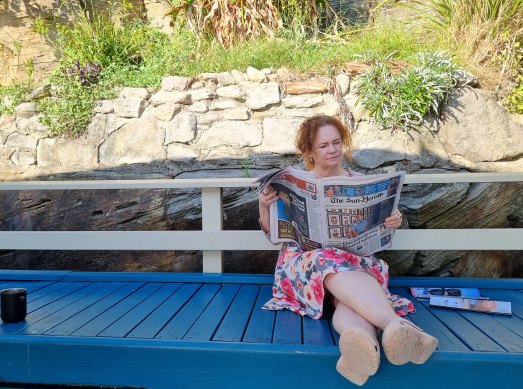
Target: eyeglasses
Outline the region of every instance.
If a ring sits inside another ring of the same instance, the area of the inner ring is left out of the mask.
[[[445,296],[445,295],[449,296],[453,296],[458,297],[456,296],[461,296],[461,290],[456,288],[436,288],[432,289],[429,289],[428,292],[429,294],[434,295]]]

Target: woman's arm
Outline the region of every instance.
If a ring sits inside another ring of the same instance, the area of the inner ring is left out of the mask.
[[[270,229],[270,211],[269,213],[270,205],[278,200],[278,193],[269,185],[260,193],[259,198],[259,203],[260,225],[262,229],[265,233],[268,233]]]

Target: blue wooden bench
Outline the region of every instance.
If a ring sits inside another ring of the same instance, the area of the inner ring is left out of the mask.
[[[57,182],[0,182],[0,190],[71,189],[202,188],[202,231],[110,232],[0,231],[0,249],[157,250],[204,250],[204,273],[102,273],[55,271],[18,271],[0,270],[0,288],[23,287],[28,289],[28,314],[25,322],[0,325],[0,387],[36,384],[153,388],[252,388],[288,385],[310,388],[336,388],[353,386],[334,370],[339,354],[336,335],[328,315],[320,320],[304,318],[287,311],[264,311],[259,308],[271,295],[272,275],[239,274],[221,274],[221,250],[255,250],[278,249],[267,242],[261,231],[222,231],[222,188],[253,186],[250,179],[208,180]],[[409,318],[439,339],[438,349],[425,365],[391,366],[384,357],[379,372],[364,385],[369,388],[421,387],[426,388],[472,388],[515,387],[523,369],[523,279],[481,279],[397,277],[390,280],[390,291],[408,297],[409,286],[478,287],[489,298],[512,301],[513,316],[502,316],[433,308],[414,300],[417,312]],[[398,230],[392,248],[401,250],[492,249],[523,250],[523,229],[452,230]],[[408,175],[406,183],[523,181],[523,174]]]

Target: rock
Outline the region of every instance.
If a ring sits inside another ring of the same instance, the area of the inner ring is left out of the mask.
[[[188,91],[191,86],[193,79],[189,77],[170,76],[162,78],[161,87],[161,91]]]
[[[25,99],[25,100],[30,101],[40,100],[40,99],[51,96],[51,84],[46,84],[36,88],[29,93],[28,94]]]
[[[229,85],[231,86],[226,86],[218,88],[217,87],[216,93],[219,97],[224,98],[233,99],[240,102],[244,102],[246,98],[245,92],[238,86],[236,85]]]
[[[102,100],[96,102],[95,107],[93,111],[96,113],[101,113],[105,114],[114,112],[113,104],[113,100]]]
[[[204,101],[198,101],[196,102],[190,106],[188,108],[189,111],[197,113],[204,113],[209,111],[209,104],[208,102],[203,100]]]
[[[153,121],[142,119],[135,119],[123,125],[120,129],[113,132],[99,148],[99,159],[101,165],[110,166],[116,166],[125,164],[148,163],[155,161],[160,161],[166,159],[166,151],[163,146],[164,140],[164,130]]]
[[[222,116],[223,120],[248,120],[250,119],[250,115],[249,111],[244,108],[233,108],[231,109],[227,109],[223,111],[222,112]]]
[[[188,92],[175,92],[159,91],[151,96],[149,102],[155,107],[161,104],[169,103],[176,104],[180,104],[187,105],[191,103],[191,94]]]
[[[253,67],[248,67],[246,71],[247,75],[249,81],[256,83],[262,83],[266,81],[266,76],[264,73]]]
[[[164,126],[165,132],[165,139],[164,144],[167,145],[171,143],[176,142],[184,143],[189,142],[194,139],[196,135],[197,123],[197,117],[195,113],[191,112],[185,112],[179,114],[172,120]]]
[[[217,82],[217,77],[218,77],[217,73],[212,73],[206,72],[208,73],[203,73],[198,76],[199,79],[205,81],[213,81]]]
[[[9,147],[25,149],[33,150],[36,148],[39,138],[39,137],[32,134],[22,134],[14,132],[6,137],[5,145]]]
[[[166,122],[170,121],[171,119],[181,111],[183,106],[179,104],[172,104],[168,103],[166,104],[162,104],[157,106],[154,110],[154,115],[158,120]]]
[[[281,103],[279,84],[275,83],[265,83],[257,86],[252,90],[248,92],[248,97],[246,101],[246,105],[253,110],[261,110],[266,109],[273,105]]]
[[[223,87],[235,84],[237,82],[236,81],[232,74],[228,72],[217,73],[217,78],[218,84],[222,86]]]
[[[197,89],[199,90],[195,90],[191,91],[191,99],[194,103],[195,102],[202,100],[207,100],[214,99],[216,95],[214,91],[207,89]]]
[[[34,102],[26,102],[18,105],[15,109],[15,115],[19,118],[25,118],[27,119],[37,114],[36,105]]]
[[[460,156],[474,163],[480,162],[509,160],[523,156],[523,126],[515,123],[510,120],[505,110],[498,104],[494,98],[481,90],[466,87],[459,90],[457,94],[449,97],[448,103],[442,110],[443,119],[440,126],[439,135],[443,144],[450,156]],[[462,107],[467,107],[466,113]]]
[[[354,61],[346,64],[344,69],[350,76],[354,77],[360,74],[367,72],[371,67],[371,65],[356,61]]]
[[[69,140],[61,138],[45,138],[39,142],[37,151],[39,167],[59,167],[65,170],[73,168],[78,169],[86,169],[93,168],[98,165],[96,149],[97,150],[98,144],[90,139],[79,139]]]
[[[125,118],[139,118],[144,111],[146,107],[146,102],[138,97],[130,97],[128,98],[121,98],[113,100],[113,106],[115,115]]]
[[[149,91],[145,88],[134,88],[126,87],[121,90],[119,94],[119,98],[138,98],[143,100],[147,100],[151,97]]]
[[[286,94],[293,95],[307,94],[316,93],[323,93],[328,92],[328,87],[327,83],[321,80],[311,80],[309,81],[290,82],[285,84],[285,90]]]
[[[297,152],[294,141],[298,128],[302,120],[298,119],[272,118],[267,118],[263,120],[263,141],[258,149],[260,153],[294,154]]]
[[[217,100],[213,100],[209,105],[209,109],[213,111],[220,110],[224,110],[238,108],[242,105],[240,103],[234,100],[226,99],[219,99]]]
[[[258,146],[262,141],[262,131],[251,122],[235,121],[224,121],[215,124],[205,131],[195,145],[196,149],[213,149],[222,146],[230,146],[238,148]]]
[[[276,78],[278,82],[287,82],[290,78],[290,72],[288,68],[282,67],[283,68],[278,69],[276,73]]]
[[[237,70],[232,70],[231,72],[231,76],[234,78],[235,82],[239,84],[243,83],[244,80],[243,73]]]
[[[401,209],[408,220],[409,226],[414,227],[426,227],[424,226],[439,215],[442,214],[456,206],[465,197],[470,185],[467,183],[457,183],[453,184],[410,184],[404,186],[400,200]],[[421,173],[445,173],[444,169],[428,169],[419,171]]]
[[[455,206],[451,208],[444,208],[445,212],[438,216],[433,218],[427,222],[427,228],[505,228],[509,226],[507,215],[516,215],[523,210],[523,182],[507,183],[475,183],[469,184],[469,189],[459,203]]]
[[[178,143],[172,143],[167,146],[167,156],[168,160],[176,162],[181,162],[185,163],[192,162],[200,156],[189,146]]]
[[[336,86],[338,89],[339,93],[342,97],[346,95],[349,92],[350,88],[350,78],[348,75],[344,74],[337,74],[335,78]]]
[[[305,94],[301,95],[284,97],[283,101],[283,105],[287,108],[309,108],[318,106],[323,104],[323,99],[322,95],[314,94]]]
[[[35,165],[36,163],[36,159],[33,153],[29,151],[17,150],[16,149],[12,155],[11,154],[10,160],[16,165],[28,166],[29,165]]]

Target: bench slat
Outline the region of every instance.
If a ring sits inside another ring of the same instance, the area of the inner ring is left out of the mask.
[[[243,339],[243,342],[252,343],[271,343],[272,341],[273,329],[276,315],[275,311],[262,310],[261,308],[268,300],[272,298],[272,286],[262,286],[255,305],[250,321]]]
[[[242,285],[242,286],[226,314],[217,331],[213,338],[214,341],[231,342],[237,342],[241,341],[250,317],[252,313],[255,302],[260,290],[259,285]]]
[[[302,317],[288,310],[276,311],[276,318],[273,335],[273,344],[302,344],[302,327],[301,323]]]
[[[45,334],[50,335],[67,336],[96,317],[99,313],[104,311],[115,304],[115,301],[119,301],[122,297],[131,293],[136,286],[134,285],[129,285],[124,282],[105,282],[100,290],[92,295],[93,303],[88,307],[73,314],[67,319],[49,329]]]
[[[184,340],[197,341],[210,341],[219,324],[225,315],[233,300],[237,294],[241,286],[232,284],[234,285],[223,285],[219,291],[194,324],[183,338]]]
[[[160,332],[156,337],[158,339],[164,339],[181,340],[210,302],[221,288],[221,284],[204,284],[198,291],[176,315]]]
[[[166,318],[170,319],[179,312],[179,311],[185,304],[198,290],[201,286],[201,284],[184,284],[172,295],[141,323],[126,336],[130,338],[139,338],[152,339],[159,333],[166,323]]]
[[[114,322],[100,333],[99,336],[118,337],[125,337],[130,332],[152,312],[177,290],[181,286],[178,284],[163,284],[148,297],[139,303],[124,315]]]
[[[443,322],[469,347],[474,351],[487,352],[505,352],[505,350],[472,324],[460,315],[458,311],[456,310],[441,308],[436,309],[432,309],[433,315]],[[428,306],[429,302],[423,302],[424,306]]]

